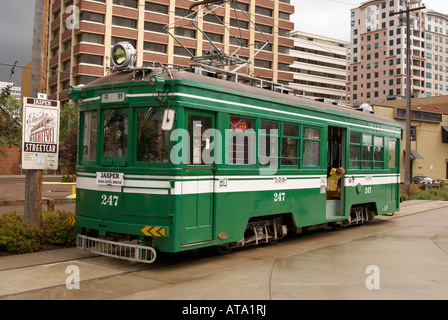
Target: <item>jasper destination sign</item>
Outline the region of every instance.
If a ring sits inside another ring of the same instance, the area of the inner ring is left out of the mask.
[[[51,100],[31,98],[24,98],[23,124],[22,139],[22,169],[41,170],[47,169],[54,170],[58,170],[59,134],[60,106],[60,102]]]

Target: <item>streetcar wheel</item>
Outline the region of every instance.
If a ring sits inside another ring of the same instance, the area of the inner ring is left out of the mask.
[[[224,245],[220,245],[212,247],[214,252],[220,255],[225,255],[231,253],[233,250],[233,248],[228,244]]]
[[[343,227],[342,228],[342,224],[333,224],[332,227],[333,230],[336,231],[341,231]]]

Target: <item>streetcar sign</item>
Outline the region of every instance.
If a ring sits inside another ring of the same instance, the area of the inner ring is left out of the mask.
[[[22,146],[22,169],[41,170],[47,169],[54,170],[58,170],[59,134],[60,106],[60,102],[51,100],[35,98],[24,98],[23,115]]]
[[[97,172],[96,175],[97,185],[101,185],[124,186],[124,173],[106,172]]]

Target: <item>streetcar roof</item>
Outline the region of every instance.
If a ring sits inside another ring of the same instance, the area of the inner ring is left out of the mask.
[[[160,75],[166,80],[189,80],[197,82],[203,82],[221,87],[226,91],[241,92],[250,95],[283,101],[290,102],[299,106],[312,107],[324,111],[332,111],[338,114],[344,113],[351,118],[363,118],[370,121],[377,121],[394,126],[401,127],[400,123],[393,119],[362,111],[349,107],[339,106],[310,99],[295,95],[282,93],[253,86],[206,76],[187,71],[180,69],[169,69],[169,73],[160,68],[156,68],[151,72],[147,70],[144,77],[136,75],[132,72],[119,72],[111,74],[96,80],[85,86],[87,88],[105,85],[110,85],[119,83],[148,81],[150,77],[156,74]]]

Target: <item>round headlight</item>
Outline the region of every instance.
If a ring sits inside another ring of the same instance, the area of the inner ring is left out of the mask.
[[[128,42],[118,42],[112,49],[111,59],[115,68],[120,69],[130,68],[134,67],[136,59],[136,51],[134,47]]]
[[[68,96],[69,94],[69,99],[77,100],[81,99],[81,87],[77,86],[69,86],[69,88],[67,90]]]

